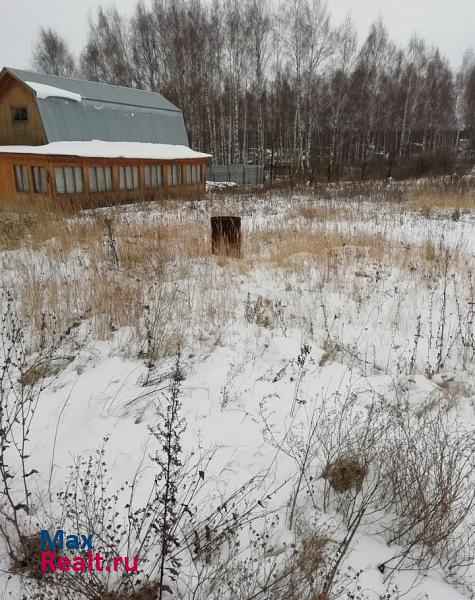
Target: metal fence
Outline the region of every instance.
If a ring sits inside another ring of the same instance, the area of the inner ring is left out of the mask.
[[[233,165],[212,165],[208,168],[207,175],[207,181],[223,182],[227,182],[231,181],[240,184],[256,184],[264,182],[264,166],[253,165],[235,164]]]

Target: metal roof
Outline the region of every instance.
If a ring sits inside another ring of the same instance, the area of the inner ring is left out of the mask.
[[[37,98],[37,104],[43,123],[48,142],[63,141],[83,141],[96,140],[142,142],[189,145],[182,112],[162,96],[157,93],[76,79],[40,74],[29,71],[14,69],[5,69],[28,85],[28,82],[42,84],[77,94],[83,99],[79,102],[59,97]]]

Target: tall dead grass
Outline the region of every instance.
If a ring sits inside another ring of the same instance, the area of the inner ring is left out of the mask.
[[[324,205],[320,206],[302,206],[293,210],[293,216],[302,218],[307,221],[323,221],[327,222],[333,220],[340,220],[346,218],[348,215],[348,210],[341,207],[338,208],[333,206]]]
[[[475,190],[470,188],[461,190],[451,189],[447,190],[441,189],[424,190],[415,192],[409,200],[407,206],[409,210],[425,213],[427,214],[434,210],[443,211],[460,211],[467,212],[475,210]]]
[[[146,353],[155,357],[173,354],[192,331],[199,337],[217,343],[222,339],[222,330],[234,313],[236,306],[234,288],[229,282],[229,269],[218,265],[216,260],[211,260],[209,235],[203,223],[191,218],[168,218],[166,214],[137,213],[108,210],[69,215],[59,213],[39,215],[16,214],[22,234],[1,238],[0,249],[21,250],[4,256],[12,276],[4,278],[4,286],[14,286],[21,314],[33,330],[44,336],[45,315],[53,315],[55,331],[64,331],[74,322],[83,321],[96,339],[112,339],[116,331],[127,328],[128,334],[123,338],[124,350],[129,355],[144,354],[143,343],[147,338],[151,344]]]
[[[285,272],[286,276],[308,277],[308,264],[317,267],[324,283],[354,295],[383,268],[397,268],[404,276],[428,278],[442,275],[446,258],[445,251],[432,242],[395,243],[371,225],[371,221],[380,209],[377,205],[365,207],[365,215],[358,214],[358,227],[352,220],[347,208],[333,205],[309,206],[306,200],[303,206],[283,206],[281,213],[273,206],[258,219],[251,216],[243,221],[243,259],[239,261],[211,256],[209,212],[218,209],[210,205],[207,212],[189,204],[184,208],[177,202],[125,209],[113,208],[72,214],[61,209],[0,214],[0,250],[8,250],[2,254],[3,287],[14,287],[23,316],[37,332],[44,326],[45,315],[54,315],[56,329],[63,330],[79,319],[85,322],[94,335],[101,339],[110,339],[118,329],[129,328],[128,351],[133,354],[150,333],[145,322],[146,307],[152,307],[158,316],[153,328],[155,354],[173,352],[188,334],[220,344],[227,326],[235,317],[239,301],[239,285],[261,267]],[[460,270],[468,268],[455,250],[450,256],[451,264]],[[238,212],[250,211],[244,203],[235,206]]]
[[[331,281],[338,285],[339,278],[351,274],[358,276],[365,275],[365,269],[372,271],[375,266],[399,269],[403,275],[413,276],[417,274],[423,277],[440,274],[445,260],[445,250],[436,247],[432,241],[398,244],[381,233],[363,232],[353,232],[347,229],[332,228],[324,224],[317,228],[309,227],[290,226],[285,229],[257,229],[249,234],[246,250],[249,258],[256,262],[266,263],[274,267],[304,274],[309,261],[318,268],[325,281]],[[462,260],[457,250],[451,253],[451,259],[455,264]]]

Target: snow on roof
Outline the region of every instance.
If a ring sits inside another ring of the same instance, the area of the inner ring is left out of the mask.
[[[39,99],[45,99],[49,97],[55,97],[72,100],[76,102],[81,102],[82,98],[80,94],[72,92],[59,88],[44,84],[27,81],[25,83],[34,90],[36,94]]]
[[[91,141],[55,142],[41,146],[0,146],[0,153],[72,156],[76,157],[109,158],[150,159],[164,160],[187,159],[200,159],[209,158],[211,155],[195,151],[186,146],[178,145],[132,142],[110,142],[94,140]]]

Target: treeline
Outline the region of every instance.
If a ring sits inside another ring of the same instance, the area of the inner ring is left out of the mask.
[[[334,25],[324,0],[287,0],[278,6],[266,0],[151,0],[147,5],[140,0],[131,16],[126,16],[111,8],[101,8],[90,19],[88,37],[79,57],[73,56],[65,41],[52,29],[42,29],[34,53],[34,66],[41,71],[61,75],[75,74],[92,80],[159,91],[183,110],[191,144],[194,148],[209,151],[218,163],[264,162],[285,165],[295,173],[319,170],[331,176],[345,166],[355,165],[362,169],[376,161],[402,161],[418,156],[452,156],[471,145],[466,139],[475,137],[475,54],[467,51],[460,72],[454,73],[438,50],[415,36],[404,49],[391,41],[383,23],[379,20],[372,25],[366,38],[359,43],[354,25],[349,17],[339,25]]]

